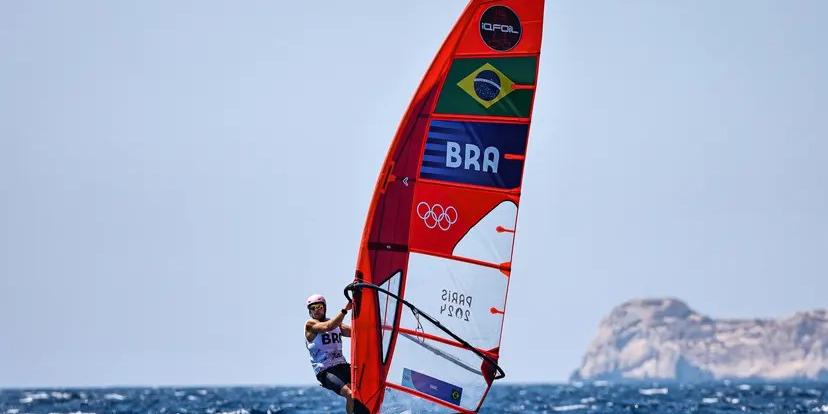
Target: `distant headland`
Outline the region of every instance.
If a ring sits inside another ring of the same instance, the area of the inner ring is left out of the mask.
[[[581,365],[571,376],[572,381],[648,381],[655,380],[693,382],[727,379],[766,381],[828,381],[828,310],[824,309],[797,313],[792,316],[778,319],[713,319],[698,313],[679,300],[670,298],[632,300],[617,307],[601,322],[596,336],[588,348]]]

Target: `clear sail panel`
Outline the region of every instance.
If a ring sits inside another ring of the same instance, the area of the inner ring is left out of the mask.
[[[422,336],[437,332],[437,328],[423,320],[418,331],[410,332],[400,332],[397,339],[395,352],[386,381],[425,396],[429,399],[461,407],[467,410],[474,410],[483,398],[488,386],[483,374],[484,360],[470,350],[457,345],[451,345]]]
[[[486,350],[490,350],[499,347],[508,277],[498,269],[464,262],[420,254],[410,254],[408,281],[405,291],[405,299],[436,319],[444,326],[474,346]],[[400,327],[412,328],[417,326],[417,321],[410,312],[404,312],[401,319]],[[439,330],[435,335],[448,339],[451,338]]]

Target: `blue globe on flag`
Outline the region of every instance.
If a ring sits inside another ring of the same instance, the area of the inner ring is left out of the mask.
[[[474,90],[476,95],[481,99],[487,101],[491,101],[498,97],[501,91],[501,81],[499,76],[493,70],[483,70],[477,74],[474,80]]]

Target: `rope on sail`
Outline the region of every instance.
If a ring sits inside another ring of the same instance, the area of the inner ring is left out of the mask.
[[[419,323],[419,316],[423,317],[443,332],[448,335],[460,344],[465,349],[470,351],[491,365],[496,371],[493,380],[501,379],[505,377],[505,373],[501,367],[490,357],[471,345],[465,340],[444,326],[436,319],[418,308],[414,305],[395,294],[379,286],[370,283],[360,282],[355,282],[346,286],[343,293],[349,301],[353,300],[350,293],[362,288],[371,289],[383,293],[392,297],[406,306],[416,315]]]

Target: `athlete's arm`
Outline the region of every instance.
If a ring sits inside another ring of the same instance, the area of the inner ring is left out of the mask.
[[[311,320],[308,321],[306,326],[308,331],[315,334],[320,333],[328,332],[334,329],[339,326],[345,316],[341,312],[337,316],[332,319],[322,322]]]
[[[351,335],[351,328],[348,324],[342,323],[341,322],[340,327],[342,335],[346,337],[350,337]],[[349,309],[350,311],[353,307],[353,302],[349,301],[346,305],[346,307],[342,310],[346,312],[342,312],[340,313],[344,315]]]
[[[350,301],[347,306],[333,318],[323,322],[316,321],[312,319],[307,321],[306,326],[306,330],[314,334],[326,332],[330,331],[341,325],[348,310],[352,309],[352,304]]]

